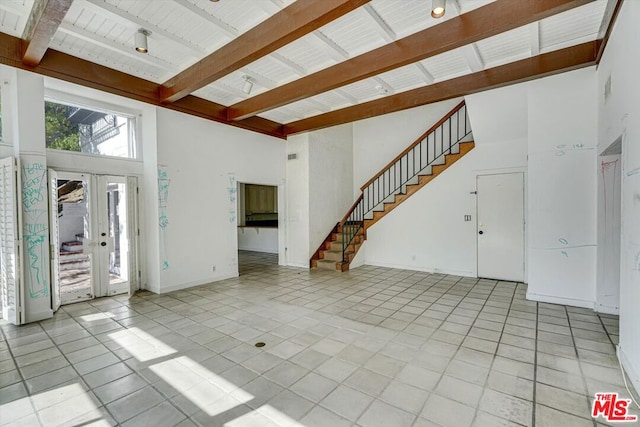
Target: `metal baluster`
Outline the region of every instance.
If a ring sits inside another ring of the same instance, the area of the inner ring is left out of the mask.
[[[449,148],[448,152],[450,155],[451,151],[451,142],[452,138],[451,125],[452,121],[450,117],[448,120],[449,126]]]
[[[464,120],[465,118],[464,122],[465,128],[465,137],[467,133],[467,118],[466,109],[466,105],[464,107],[465,111]]]
[[[382,181],[383,193],[383,197],[385,193],[385,173],[383,173],[382,176]],[[384,197],[383,198],[384,200]]]

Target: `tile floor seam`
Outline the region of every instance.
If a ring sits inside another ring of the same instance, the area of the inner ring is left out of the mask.
[[[514,287],[509,306],[509,309],[505,317],[505,320],[503,324],[500,332],[500,336],[498,340],[498,345],[493,355],[491,364],[488,369],[489,369],[488,375],[486,381],[487,383],[497,356],[497,352],[502,339],[509,315],[512,309],[513,302],[517,293],[520,282],[516,282],[516,284]],[[476,409],[474,416],[474,420],[476,420],[480,411],[480,402],[485,393],[488,388],[489,387],[485,386],[483,392],[478,402],[478,406]],[[492,289],[492,294],[494,289],[498,286],[499,282],[497,282]],[[535,423],[531,425],[535,427]]]
[[[579,355],[577,346],[575,341],[575,337],[571,325],[571,317],[569,316],[569,312],[566,306],[564,306],[565,314],[567,317],[570,332],[573,344],[575,354],[578,365],[580,371],[582,383],[585,391],[584,396],[587,402],[587,408],[591,408],[591,402],[589,398],[589,390],[584,371],[582,366],[581,359]],[[594,427],[597,427],[597,423],[596,419],[592,417],[591,421],[592,421]],[[568,413],[572,416],[573,414]]]
[[[431,393],[435,393],[438,386],[442,380],[442,379],[445,375],[447,368],[450,366],[451,362],[454,358],[454,356],[453,355],[447,364],[447,367],[445,367],[441,375],[436,384],[435,384]],[[483,279],[478,278],[476,282],[469,290],[465,295],[455,307],[457,308],[459,305],[464,299],[478,283],[478,282]],[[421,414],[427,404],[428,398],[423,404],[419,412],[417,413]],[[475,419],[478,408],[474,408],[474,416],[473,418]],[[450,314],[444,319],[443,319],[442,323],[444,323],[454,310],[452,310]],[[456,352],[460,349],[462,345],[463,340],[458,346]],[[491,294],[497,285],[497,281],[493,286],[491,292]],[[490,296],[490,294],[489,294],[482,307],[486,306],[486,302]],[[481,313],[481,309],[479,312],[478,310],[478,314],[474,320],[474,324],[476,319],[477,321],[477,316]],[[471,328],[469,328],[469,330],[465,336],[466,337]],[[442,396],[440,397],[444,397],[446,396]],[[437,328],[436,331],[438,330]]]
[[[85,381],[82,375],[77,370],[75,364],[68,359],[67,354],[60,350],[57,343],[54,342],[55,347],[56,347],[63,357],[76,373],[80,382],[85,385],[90,392],[94,391]],[[113,420],[117,420],[116,419],[106,406],[98,396],[94,394],[96,399],[101,403],[102,407],[109,415]],[[73,318],[76,323],[93,337],[95,338],[95,335],[91,331],[84,327],[81,322],[79,322]],[[123,361],[108,348],[106,349],[117,358],[121,362]],[[44,332],[50,339],[52,338],[48,331],[43,328]],[[42,425],[44,425],[42,421],[40,421]],[[102,346],[103,344],[98,340]],[[37,417],[40,419],[40,416]]]

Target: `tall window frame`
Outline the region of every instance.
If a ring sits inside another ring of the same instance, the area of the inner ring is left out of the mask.
[[[48,141],[46,149],[53,151],[71,153],[75,155],[126,160],[142,161],[141,140],[141,119],[141,112],[130,108],[51,89],[45,89],[45,95],[42,106],[51,103],[71,109],[75,109],[86,114],[93,112],[97,117],[104,116],[99,121],[102,128],[97,125],[88,125],[91,123],[84,123],[84,135],[90,138],[94,135],[93,130],[103,134],[104,141],[97,140],[92,142],[88,148],[87,141],[79,141],[79,150],[72,150],[50,147]],[[117,128],[122,133],[122,120],[126,120],[126,148],[123,145],[125,153],[102,153],[96,147],[105,142],[109,142],[108,134]],[[115,129],[107,129],[109,125]],[[44,135],[47,140],[49,135]],[[47,120],[46,113],[45,111],[45,120]]]

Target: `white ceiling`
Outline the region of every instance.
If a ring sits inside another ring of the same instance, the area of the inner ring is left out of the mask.
[[[221,0],[217,2],[206,0],[75,0],[53,39],[50,48],[161,84],[175,75],[292,3],[295,0]],[[263,113],[261,116],[282,123],[286,123],[412,89],[596,39],[604,14],[607,0],[598,0],[584,6],[425,60]],[[245,75],[254,81],[252,96],[326,68],[487,4],[493,0],[448,0],[448,9],[444,19],[436,20],[429,15],[431,0],[373,0],[368,4],[195,92],[196,96],[227,106],[249,98],[242,90]],[[0,31],[21,38],[34,0],[0,0]],[[149,31],[149,54],[138,54],[133,47],[134,34],[140,27]]]

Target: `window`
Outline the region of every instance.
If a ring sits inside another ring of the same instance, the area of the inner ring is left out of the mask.
[[[136,158],[135,129],[135,118],[112,112],[99,111],[83,107],[64,104],[52,101],[45,101],[45,126],[46,148],[78,152],[96,155],[130,158]]]

